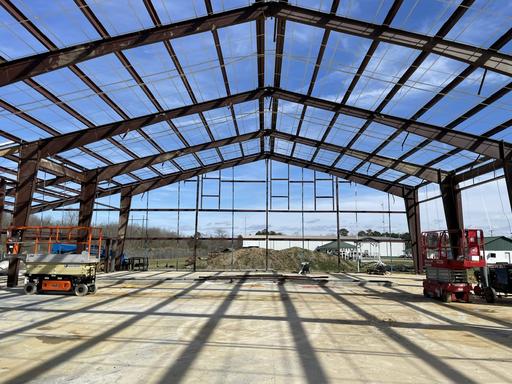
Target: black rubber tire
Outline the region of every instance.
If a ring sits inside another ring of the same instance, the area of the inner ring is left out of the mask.
[[[490,287],[486,287],[483,292],[484,296],[485,299],[487,303],[495,303],[496,299],[496,293],[494,289]]]
[[[87,295],[88,291],[88,286],[85,284],[77,284],[74,289],[74,292],[76,296],[83,296]]]
[[[452,294],[449,292],[443,292],[441,295],[441,297],[442,301],[446,303],[450,303],[452,300]]]
[[[88,286],[88,290],[89,294],[90,294],[94,295],[97,291],[97,286],[94,284]]]
[[[423,296],[426,298],[430,298],[430,296],[426,289],[423,289]]]
[[[26,284],[25,283],[24,290],[25,294],[30,295],[36,294],[37,292],[37,285],[34,283],[30,282]]]

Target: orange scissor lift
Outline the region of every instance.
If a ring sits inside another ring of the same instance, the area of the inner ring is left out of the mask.
[[[479,229],[451,230],[422,232],[422,257],[426,272],[426,278],[423,282],[423,292],[425,296],[439,298],[446,302],[457,300],[468,302],[473,285],[469,281],[469,276],[468,272],[474,268],[482,268],[486,266],[483,231]]]
[[[26,294],[31,294],[47,292],[73,292],[80,297],[87,294],[96,292],[96,273],[101,251],[102,235],[102,229],[93,227],[63,226],[25,226],[8,228],[6,245],[8,257],[24,260],[26,268],[24,289]]]

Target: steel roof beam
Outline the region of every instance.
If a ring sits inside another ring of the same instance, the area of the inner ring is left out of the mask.
[[[439,178],[439,170],[408,162],[400,162],[395,165],[395,159],[378,155],[373,158],[372,162],[378,165],[391,168],[409,175],[414,175],[429,181],[438,183]],[[277,131],[270,134],[279,139],[302,144],[314,147],[318,149],[322,149],[338,153],[346,148],[344,147],[303,137],[297,135],[293,135],[283,132]],[[350,149],[345,151],[347,155],[360,159],[364,159],[369,154],[366,152],[354,149]],[[444,178],[448,173],[441,171],[441,176]],[[333,166],[337,164],[334,161]]]
[[[186,180],[199,175],[253,162],[263,159],[267,155],[259,153],[254,155],[237,158],[219,163],[203,166],[197,168],[186,170],[182,172],[162,177],[157,177],[138,182],[123,185],[122,187],[115,187],[98,191],[97,198],[99,198],[115,194],[120,193],[122,189],[131,189],[131,195],[141,194],[179,181]],[[78,197],[71,198],[44,204],[40,204],[32,207],[32,212],[38,212],[78,203]]]
[[[188,147],[172,151],[165,152],[161,154],[153,155],[120,163],[113,165],[96,169],[98,181],[109,180],[116,176],[143,168],[152,165],[158,164],[166,161],[170,161],[184,155],[191,154],[195,154],[201,151],[212,149],[216,149],[229,144],[238,143],[258,138],[263,136],[265,132],[256,131],[255,132],[239,135]]]
[[[129,61],[122,51],[118,51],[114,53],[118,59],[142,91],[158,111],[163,111],[162,107],[142,78]],[[95,29],[100,36],[104,39],[110,37],[109,33],[89,7],[86,0],[75,0],[76,4],[86,18]],[[146,133],[142,130],[137,132],[152,146],[159,152],[163,153],[164,151],[161,146]],[[116,108],[116,112],[121,112],[121,116],[126,120],[129,116],[120,108]],[[149,168],[158,175],[161,174],[157,169]],[[132,153],[132,157],[137,158],[138,156]]]
[[[33,35],[42,45],[50,51],[58,50],[57,46],[9,0],[1,0],[1,3],[4,7],[11,15],[15,19],[23,25],[27,31]],[[39,84],[34,79],[25,79],[25,83],[36,91],[84,124],[89,127],[94,126],[91,122]],[[103,93],[95,83],[90,79],[77,67],[73,65],[68,68],[76,75],[103,100],[123,118],[128,117],[107,95]],[[109,160],[105,158],[93,151],[87,148],[80,148],[83,152],[107,164],[112,164]],[[114,145],[127,154],[132,157],[137,157],[134,153],[130,151],[125,147],[112,139],[107,139]],[[30,116],[24,113],[18,115],[26,119],[35,120]],[[51,134],[50,130],[43,127],[36,125],[40,128]],[[64,159],[59,159],[64,162],[69,162]],[[130,175],[136,179],[139,178],[134,175]]]
[[[411,117],[412,120],[416,120],[429,110],[469,76],[478,68],[474,66],[468,66],[456,77],[440,91]],[[512,90],[512,84],[511,82],[488,97],[456,119],[449,123],[446,127],[452,129],[457,126],[465,120],[473,116],[488,106],[507,94]],[[491,45],[491,49],[496,50],[500,49],[512,39],[512,35],[508,32],[500,37],[495,43]],[[489,137],[505,129],[512,124],[512,118],[510,120],[499,125],[483,134],[481,136]],[[402,160],[410,156],[430,143],[430,140],[425,140],[412,149],[403,154],[398,160]],[[460,149],[454,149],[446,154],[438,157],[429,162],[427,165],[433,165],[454,154],[458,153]],[[391,139],[397,136],[397,133],[393,133],[390,137]],[[477,164],[471,164],[472,167]]]
[[[374,39],[368,49],[348,87],[340,103],[346,105],[352,93],[366,69],[374,54],[378,47],[380,42]],[[383,22],[383,25],[390,25],[398,12],[404,0],[395,0],[389,10]],[[321,139],[322,142],[325,142],[336,122],[340,114],[335,113],[331,119]],[[343,155],[344,151],[341,151],[336,161],[339,161]],[[318,154],[318,148],[313,155],[312,160],[314,160]]]
[[[4,85],[56,69],[68,66],[113,52],[171,39],[256,20],[259,17],[271,16],[317,27],[322,27],[330,30],[433,53],[473,65],[477,65],[508,76],[512,75],[512,57],[504,53],[447,40],[436,36],[425,36],[421,34],[335,15],[291,5],[283,2],[257,2],[249,6],[180,22],[156,27],[60,49],[10,61],[0,65],[0,86]],[[10,11],[9,3],[2,0],[3,7]]]
[[[286,25],[286,20],[283,18],[276,18],[274,21],[275,25],[274,36],[276,48],[275,51],[274,76],[273,84],[274,88],[280,88],[281,84],[281,79],[283,56],[285,39]],[[276,132],[277,128],[277,122],[278,106],[279,100],[274,98],[272,101],[271,124],[271,130]],[[274,152],[274,147],[275,143],[273,137],[270,137],[270,152]],[[289,0],[283,0],[283,2],[287,2]]]
[[[222,75],[226,93],[227,96],[231,96],[231,92],[225,64],[224,56],[223,54],[219,36],[217,29],[216,28],[211,31],[213,38],[220,67],[221,73]],[[228,107],[230,111],[235,131],[238,136],[239,134],[239,130],[237,121],[234,110],[233,105],[229,105]],[[213,8],[210,0],[204,0],[207,12],[207,14],[212,15],[214,14]],[[243,145],[239,144],[240,151],[243,156],[244,154]],[[222,161],[223,159],[221,152],[218,149],[217,152]],[[205,126],[208,127],[205,119]],[[211,140],[215,140],[212,135]],[[207,127],[207,131],[210,129]]]
[[[335,102],[304,95],[289,91],[273,89],[271,94],[275,97],[289,101],[315,107],[326,110],[340,113],[366,120],[371,119],[376,122],[382,124],[392,127],[398,130],[404,130],[426,138],[442,142],[463,149],[471,151],[494,158],[500,158],[500,143],[499,141],[460,131],[451,130],[446,128],[380,113],[356,107],[344,105]],[[506,143],[505,148],[506,155],[512,151],[512,145]]]
[[[379,104],[375,110],[377,112],[381,112],[398,93],[404,86],[411,77],[430,55],[429,51],[423,51],[415,58],[413,62],[401,76],[400,78]],[[464,0],[440,28],[436,34],[436,36],[442,38],[446,36],[452,28],[463,16],[474,2],[474,0]],[[396,131],[389,136],[388,140],[383,141],[368,157],[366,160],[357,165],[354,169],[356,172],[366,161],[370,161],[371,157],[379,152],[387,145],[387,141],[395,139],[402,131]],[[350,141],[347,147],[351,148],[359,138],[366,130],[372,122],[371,120],[367,120],[354,137]],[[379,175],[386,171],[386,167],[377,173]],[[415,116],[411,119],[416,120],[420,116]],[[421,110],[421,113],[425,113],[427,110]]]
[[[402,30],[384,25],[379,25],[313,10],[285,4],[281,4],[272,14],[276,17],[285,18],[286,20],[306,24],[356,36],[424,51],[467,63],[471,65],[477,65],[508,76],[512,76],[512,56],[504,53],[444,39],[438,36],[426,36],[418,33]],[[507,32],[512,35],[512,28]]]
[[[284,155],[273,153],[275,154],[270,154],[270,159],[282,162],[288,164],[321,172],[322,172],[348,180],[374,189],[392,194],[397,196],[402,197],[413,189],[408,186],[387,181],[360,174],[351,174],[350,172],[340,169],[309,162],[301,159],[293,158]]]
[[[46,157],[107,138],[132,131],[148,125],[154,124],[174,118],[191,115],[200,112],[257,99],[269,91],[265,89],[257,89],[257,90],[245,92],[226,97],[155,113],[134,118],[68,133],[59,136],[38,140],[42,157]],[[4,156],[10,154],[18,152],[22,146],[8,148],[4,150],[0,150],[0,156]]]
[[[192,169],[162,177],[157,177],[142,181],[139,181],[121,186],[107,189],[99,190],[97,196],[99,198],[118,193],[123,189],[131,188],[132,195],[144,193],[182,180],[186,180],[199,175],[219,170],[253,162],[269,157],[274,160],[331,174],[354,182],[359,183],[378,190],[385,191],[398,196],[402,196],[406,193],[410,192],[411,187],[373,178],[365,175],[351,175],[346,171],[317,164],[311,164],[302,160],[276,154],[269,155],[260,153],[254,155],[242,157],[226,161]],[[32,207],[32,212],[40,212],[46,210],[77,203],[80,197],[76,196],[70,198],[38,205]]]
[[[344,105],[334,102],[279,89],[267,88],[242,93],[205,102],[173,109],[159,113],[151,114],[131,119],[73,132],[50,138],[39,140],[41,157],[47,157],[54,154],[137,129],[144,126],[153,124],[170,119],[233,104],[254,100],[266,95],[276,98],[365,119],[371,119],[376,122],[419,135],[429,139],[436,140],[463,149],[475,152],[496,159],[500,159],[500,145],[499,141],[460,131],[451,130],[446,128],[380,113],[356,107]],[[0,156],[18,151],[20,147],[13,147],[0,152]],[[506,156],[512,151],[512,146],[508,143],[504,145]]]
[[[176,69],[185,88],[193,104],[194,103],[198,103],[197,99],[190,84],[182,66],[169,40],[164,40],[163,43],[175,68]],[[154,25],[158,26],[162,25],[160,18],[151,0],[143,0],[146,9]],[[172,121],[168,121],[168,123],[179,138],[186,146],[190,146],[188,142]],[[199,112],[199,116],[208,134],[211,131],[203,114]],[[199,164],[203,164],[200,158],[193,154],[194,158]],[[179,170],[179,167],[176,163],[175,165]],[[221,155],[219,151],[217,154]]]
[[[262,89],[265,85],[265,19],[261,17],[256,20],[256,33],[257,55],[258,84],[258,88]],[[265,101],[262,95],[258,100],[258,106],[259,130],[264,132],[265,126],[265,108],[264,103]],[[263,135],[260,139],[260,148],[261,152],[264,152],[264,139]],[[262,3],[264,0],[256,0],[257,3]]]
[[[319,50],[308,89],[306,95],[311,95],[314,89],[318,75],[323,59],[325,51],[330,35],[330,30],[325,29],[321,42]],[[307,109],[307,106],[303,106],[300,118],[298,124],[296,132],[297,135],[300,135],[303,123]],[[335,14],[339,6],[340,0],[333,0],[330,11],[330,13]],[[294,141],[291,153],[292,157],[295,153],[296,143]],[[311,158],[314,159],[316,155]],[[401,0],[399,1],[401,4]]]

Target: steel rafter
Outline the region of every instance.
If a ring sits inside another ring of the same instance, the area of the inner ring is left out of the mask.
[[[276,48],[275,51],[274,76],[273,84],[274,88],[280,88],[281,84],[281,79],[282,67],[284,48],[286,25],[286,20],[283,18],[276,18],[274,22],[274,36]],[[277,127],[278,99],[272,99],[271,124],[271,130],[276,131]],[[273,137],[270,137],[270,152],[274,152],[274,145],[275,143]],[[285,3],[289,0],[279,0]]]
[[[224,169],[233,167],[239,165],[246,164],[263,159],[267,155],[260,153],[248,156],[241,157],[226,161],[192,169],[187,170],[162,177],[157,177],[145,180],[141,182],[137,182],[126,184],[121,187],[115,187],[107,189],[102,189],[98,190],[97,197],[99,198],[119,193],[124,189],[130,188],[132,195],[141,194],[179,181],[186,180],[199,175]],[[32,207],[32,212],[38,212],[78,203],[78,197],[73,197],[68,199],[37,205]]]
[[[55,137],[38,140],[42,157],[47,157],[68,150],[114,136],[135,130],[145,126],[154,124],[178,117],[187,116],[232,104],[236,104],[257,99],[269,92],[267,89],[259,89],[251,91],[245,92],[204,102],[189,105],[151,114],[94,127],[68,133]],[[21,146],[0,150],[0,156],[18,152]]]
[[[392,127],[398,130],[404,130],[408,132],[414,133],[420,136],[474,152],[497,159],[500,159],[500,143],[499,141],[460,131],[455,131],[442,127],[385,114],[356,107],[340,104],[335,102],[304,95],[289,91],[273,89],[272,94],[274,97],[297,103],[304,104],[326,110],[336,112],[366,120],[372,120],[378,123]],[[505,143],[505,149],[506,155],[512,150],[512,144]]]
[[[403,161],[395,164],[395,159],[383,156],[375,156],[373,159],[373,163],[385,167],[392,167],[392,169],[411,175],[415,175],[426,180],[437,183],[439,180],[439,172],[441,172],[441,178],[446,177],[447,172],[416,164]],[[318,149],[322,149],[337,153],[345,149],[344,147],[299,136],[290,134],[283,132],[278,131],[270,133],[273,137],[287,141],[307,145]],[[346,154],[359,159],[363,159],[367,156],[367,152],[353,149],[348,149]],[[336,161],[331,164],[336,165]],[[289,156],[293,157],[293,153]],[[315,161],[311,160],[312,164]]]
[[[256,32],[257,54],[258,85],[258,88],[262,89],[265,85],[265,20],[262,16],[256,20]],[[262,95],[258,100],[258,110],[259,130],[264,132],[265,126],[265,110],[264,103],[265,101]],[[264,137],[260,137],[260,148],[261,152],[264,152]],[[256,0],[257,3],[262,3],[264,0]]]
[[[224,55],[223,54],[219,36],[217,29],[216,28],[211,31],[213,38],[220,67],[227,96],[231,96],[230,86],[225,65]],[[229,105],[228,107],[230,111],[235,131],[238,136],[240,134],[236,117],[234,109],[232,105]],[[214,13],[212,5],[210,0],[204,0],[208,16],[209,15],[213,15]],[[239,144],[240,151],[243,156],[244,153],[243,146]],[[217,152],[222,160],[223,158],[219,150]]]
[[[198,102],[181,64],[169,40],[164,40],[163,43],[173,63],[192,102],[196,103]],[[151,0],[143,0],[145,6],[154,25],[159,26],[161,25],[161,21]],[[205,129],[211,140],[214,140],[211,130],[203,114],[204,113],[198,113],[200,119]],[[189,146],[189,144],[173,123],[170,120],[169,123],[182,142],[187,146]],[[194,158],[199,164],[203,164],[200,158],[193,154]],[[217,150],[217,155],[222,159],[222,154]],[[179,168],[178,164],[174,163],[175,166]]]
[[[158,111],[163,111],[162,107],[147,85],[145,83],[142,78],[131,64],[122,51],[117,51],[115,54],[117,58],[146,96]],[[74,0],[76,4],[86,18],[100,36],[105,39],[110,37],[109,33],[92,11],[85,0]],[[164,152],[160,145],[153,140],[147,133],[140,129],[138,133],[152,146],[160,153]],[[114,110],[125,119],[129,118],[127,114],[119,107]],[[158,175],[162,175],[156,168],[149,168]],[[135,153],[133,157],[137,158],[138,157]],[[173,129],[173,128],[170,124],[170,128]]]
[[[424,51],[419,54],[393,87],[387,94],[375,110],[375,111],[379,113],[384,110],[384,109],[393,98],[397,94],[416,71],[424,62],[431,53],[427,51]],[[451,29],[462,17],[474,2],[474,0],[464,0],[441,27],[435,36],[443,38]],[[373,121],[371,120],[367,120],[350,141],[347,146],[347,148],[351,148],[359,138],[368,128]],[[387,140],[385,140],[363,161],[353,169],[357,171],[366,161],[370,161],[371,157],[376,154],[387,145]],[[397,130],[390,136],[388,140],[393,140],[395,138],[403,131],[401,130]],[[378,173],[382,174],[385,168]]]
[[[471,75],[477,68],[476,66],[468,66],[456,77],[441,90],[430,100],[411,117],[412,120],[417,120],[456,87]],[[449,123],[446,127],[452,129],[464,121],[482,110],[486,107],[507,94],[512,88],[512,82],[504,87],[480,102],[480,103]],[[512,34],[509,30],[498,39],[495,43],[491,45],[491,49],[499,50],[512,39]],[[403,160],[415,153],[420,149],[423,148],[431,142],[429,140],[425,140],[401,156],[398,160]],[[507,122],[503,123],[483,134],[484,137],[489,137],[499,132],[512,124],[512,119]],[[457,148],[437,158],[428,163],[430,165],[436,164],[447,156],[455,154],[459,152]],[[389,137],[391,139],[400,134],[396,132]],[[379,152],[382,146],[379,146],[375,151]]]
[[[414,188],[401,184],[395,183],[361,174],[352,174],[349,172],[344,170],[315,163],[312,163],[308,161],[279,154],[274,153],[268,158],[288,164],[321,172],[322,172],[348,180],[380,191],[386,192],[403,198],[405,192],[409,192]]]
[[[371,44],[349,85],[340,103],[346,105],[352,93],[367,67],[379,45],[380,41],[374,40]],[[403,2],[402,0],[396,0],[389,10],[384,20],[383,25],[390,25],[400,8]],[[336,122],[340,114],[335,113],[331,119],[321,139],[322,143],[326,141]],[[341,151],[335,162],[339,161],[343,155],[343,151]],[[320,151],[316,150],[311,160],[314,160]]]
[[[129,188],[132,195],[141,194],[182,180],[186,180],[199,175],[239,165],[246,164],[267,158],[293,165],[323,172],[349,180],[378,190],[385,191],[400,197],[406,192],[410,191],[412,188],[408,186],[402,185],[360,174],[352,175],[348,172],[340,169],[319,164],[313,164],[306,161],[278,154],[259,153],[253,155],[236,158],[231,160],[191,169],[161,177],[156,177],[149,179],[106,189],[99,189],[95,197],[99,198],[118,193],[122,190]],[[44,203],[32,207],[32,212],[40,212],[46,210],[78,203],[80,196],[74,196],[69,198],[58,201]]]
[[[464,132],[452,130],[446,128],[380,113],[356,107],[344,105],[335,102],[280,89],[265,88],[234,95],[187,106],[181,107],[158,113],[151,114],[131,119],[73,132],[50,138],[39,140],[38,145],[42,157],[47,157],[63,151],[85,145],[109,137],[120,134],[169,119],[188,115],[231,104],[241,103],[247,101],[254,100],[266,95],[285,100],[364,119],[371,119],[377,122],[397,129],[401,129],[431,139],[497,159],[501,158],[499,141]],[[19,151],[19,146],[0,151],[0,155],[4,155]],[[503,147],[507,156],[512,150],[512,145],[507,143]]]
[[[421,34],[335,15],[291,5],[284,2],[257,2],[249,6],[167,25],[161,26],[77,45],[11,61],[0,65],[0,86],[25,79],[52,70],[68,66],[113,52],[180,37],[255,20],[259,17],[271,16],[281,19],[324,28],[330,30],[433,53],[470,64],[479,66],[508,76],[512,75],[512,57],[504,53],[447,40],[437,36],[425,36]],[[12,5],[6,0],[1,0],[2,4],[9,12]],[[31,23],[27,20],[19,20],[22,24]]]
[[[198,152],[210,149],[216,149],[229,144],[237,143],[241,144],[243,142],[259,138],[263,136],[266,133],[258,130],[250,133],[239,135],[205,143],[187,147],[185,148],[166,152],[156,155],[147,156],[142,158],[131,160],[113,165],[96,169],[98,181],[109,180],[116,176],[143,168],[148,166],[170,161],[184,155],[191,154],[197,154]]]
[[[330,30],[326,29],[324,32],[315,64],[309,86],[306,94],[309,96],[312,95],[323,59],[325,51],[329,38],[330,34]],[[307,109],[307,106],[303,106],[300,118],[298,124],[296,134],[300,135],[303,123]],[[330,11],[331,14],[335,14],[339,6],[340,0],[333,0]],[[296,146],[294,141],[291,152],[291,156],[294,156]],[[402,0],[396,0],[401,3]],[[314,159],[316,155],[314,155],[312,159]]]
[[[11,16],[22,24],[28,32],[32,34],[41,44],[50,51],[58,50],[57,46],[9,0],[0,0],[0,4],[8,11]],[[57,105],[66,112],[80,121],[88,127],[95,126],[91,122],[39,84],[35,80],[26,78],[26,84]],[[99,88],[96,84],[81,71],[78,67],[71,65],[69,69],[76,75],[123,118],[127,118],[123,111],[105,94]],[[34,124],[32,117],[18,109],[15,113],[19,116],[49,133],[55,135],[52,131],[58,132],[42,124]],[[83,152],[107,164],[112,164],[109,160],[92,151],[87,148],[80,148]],[[112,139],[108,139],[111,143],[131,157],[137,157],[134,153],[130,151],[125,147]],[[134,179],[139,180],[137,176],[131,175]],[[65,161],[65,159],[60,160]]]

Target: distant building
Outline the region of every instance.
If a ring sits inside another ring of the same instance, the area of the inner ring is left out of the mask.
[[[392,256],[397,257],[405,254],[405,241],[399,238],[385,237],[380,237],[376,236],[372,237],[341,236],[339,240],[343,243],[340,244],[341,254],[349,256],[358,252],[367,257],[371,258]],[[301,236],[287,235],[269,235],[269,249],[280,250],[295,247],[305,248],[312,251],[316,250],[330,252],[335,251],[337,246],[337,238],[335,235],[325,236],[308,236],[303,239]],[[244,236],[243,243],[243,247],[256,247],[265,248],[265,235]]]
[[[504,263],[508,263],[512,264],[512,239],[508,237],[504,236],[491,236],[489,237],[485,237],[485,249],[486,259],[488,264]]]

